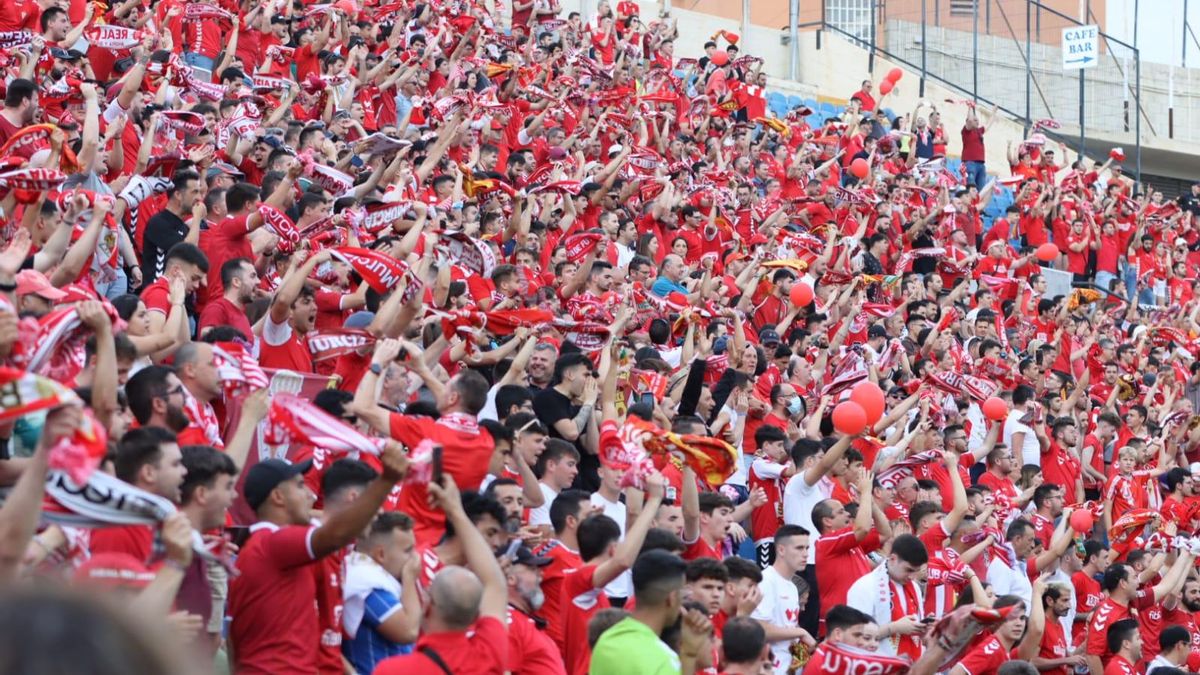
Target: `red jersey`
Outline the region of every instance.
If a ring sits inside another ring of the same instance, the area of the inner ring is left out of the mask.
[[[1041,464],[1044,481],[1062,487],[1067,494],[1074,494],[1075,478],[1081,474],[1081,466],[1079,460],[1072,454],[1065,449],[1055,440],[1051,440],[1049,447],[1041,456]]]
[[[227,217],[218,224],[202,232],[198,244],[209,260],[209,270],[207,274],[207,285],[202,292],[210,301],[221,296],[224,290],[221,278],[221,268],[227,261],[238,258],[245,258],[252,262],[255,258],[248,236],[250,230],[248,221],[250,214]]]
[[[751,515],[752,532],[756,541],[773,538],[775,533],[783,523],[783,492],[782,475],[786,465],[773,462],[763,458],[756,458],[752,464],[749,472],[749,488],[752,492],[760,487],[768,497],[766,503],[754,509]]]
[[[145,305],[148,312],[159,312],[165,315],[169,314],[170,308],[168,279],[161,276],[143,289],[140,294],[140,298]]]
[[[461,413],[449,413],[436,420],[425,417],[394,414],[390,415],[390,435],[411,449],[427,438],[443,447],[443,470],[454,478],[456,484],[467,490],[478,489],[487,473],[487,466],[494,449],[494,442],[489,432],[479,427],[474,417]],[[430,507],[427,502],[427,490],[424,484],[417,483],[405,486],[400,495],[399,508],[414,519],[414,534],[418,545],[432,545],[439,539],[445,528],[444,512]]]
[[[149,562],[153,549],[153,531],[149,526],[139,525],[97,528],[91,533],[89,550],[94,554],[107,552],[128,554],[144,563]]]
[[[501,675],[507,671],[509,644],[506,627],[493,617],[482,617],[469,630],[444,633],[423,634],[417,642],[415,651],[407,655],[388,658],[377,665],[373,675],[444,675],[448,672],[458,675]],[[422,651],[423,647],[437,654],[449,669],[444,669]]]
[[[1104,670],[1104,675],[1137,675],[1139,671],[1135,668],[1133,664],[1126,660],[1125,658],[1118,655],[1113,657],[1107,663]]]
[[[225,325],[233,327],[239,331],[248,339],[253,339],[252,327],[242,307],[233,303],[223,296],[219,296],[208,302],[201,313],[198,323],[198,330],[202,332],[206,328]]]
[[[569,549],[557,540],[553,540],[536,551],[536,555],[551,558],[552,562],[542,569],[542,580],[541,587],[544,598],[541,614],[547,621],[546,633],[557,645],[560,651],[564,651],[562,625],[560,614],[562,605],[562,586],[565,575],[573,572],[584,565],[578,552]]]
[[[284,672],[311,673],[318,671],[317,651],[313,647],[321,642],[316,602],[317,592],[314,573],[310,566],[315,560],[311,547],[311,538],[316,526],[279,526],[261,521],[251,527],[251,535],[239,554],[236,562],[239,575],[230,580],[227,614],[232,618],[229,635],[236,647],[234,668],[239,673],[261,673],[265,675]]]
[[[509,643],[508,672],[532,675],[560,675],[564,672],[561,655],[554,642],[542,631],[538,629],[533,619],[516,608],[508,607],[508,633]]]
[[[602,588],[597,588],[595,582],[596,564],[588,564],[563,576],[561,596],[561,609],[559,620],[563,637],[563,658],[568,675],[580,675],[587,672],[587,667],[590,660],[590,651],[587,638],[587,625],[591,618],[597,611],[611,606]]]
[[[1143,489],[1139,489],[1132,477],[1126,477],[1119,474],[1115,474],[1107,480],[1103,493],[1103,500],[1112,500],[1112,507],[1111,522],[1115,522],[1128,511],[1135,508],[1145,508],[1148,504],[1148,497]]]
[[[320,642],[317,656],[319,672],[331,675],[338,675],[344,672],[341,649],[342,639],[342,631],[344,560],[350,550],[348,547],[322,558],[310,567],[315,581]]]
[[[1149,607],[1154,604],[1153,591],[1142,589],[1137,592],[1131,607],[1118,603],[1111,598],[1105,598],[1096,608],[1088,622],[1087,633],[1087,653],[1100,655],[1103,661],[1108,659],[1112,654],[1108,651],[1106,638],[1108,629],[1113,623],[1134,616],[1134,612]]]
[[[817,584],[820,595],[820,605],[822,614],[833,606],[846,603],[847,593],[854,582],[871,571],[873,567],[866,554],[879,549],[881,545],[879,534],[874,530],[870,531],[862,541],[857,540],[852,525],[840,530],[818,538],[815,545],[815,561],[817,572]]]
[[[1093,611],[1101,602],[1104,598],[1100,583],[1092,577],[1081,571],[1077,571],[1072,576],[1072,584],[1074,588],[1076,601],[1076,613],[1083,614]],[[1081,643],[1087,626],[1087,622],[1077,621],[1073,624],[1072,644],[1077,645]]]
[[[1010,650],[1004,646],[995,635],[991,635],[971,649],[959,662],[969,675],[995,675],[1000,667],[1012,658]]]
[[[1061,622],[1048,616],[1046,618],[1044,631],[1037,656],[1044,659],[1061,659],[1069,656],[1070,648]],[[1066,666],[1059,666],[1040,671],[1048,675],[1069,675]]]

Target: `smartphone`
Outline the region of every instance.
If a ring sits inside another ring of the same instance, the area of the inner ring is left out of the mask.
[[[656,401],[653,392],[644,392],[638,396],[638,402],[651,406],[654,406]]]
[[[432,470],[431,481],[441,486],[443,475],[443,447],[440,445],[435,445],[432,450],[432,460],[431,458]]]
[[[250,528],[246,526],[230,526],[226,528],[226,532],[229,536],[230,542],[239,547],[239,549],[243,547],[248,539],[250,534]]]
[[[522,543],[521,538],[514,538],[508,545],[503,557],[511,561],[515,561],[516,554]]]

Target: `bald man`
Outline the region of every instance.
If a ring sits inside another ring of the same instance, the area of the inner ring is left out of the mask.
[[[448,566],[437,573],[429,588],[429,605],[422,627],[422,634],[412,654],[390,658],[380,663],[374,672],[378,675],[395,675],[439,669],[444,672],[463,673],[504,671],[508,666],[507,605],[507,582],[487,542],[471,522],[462,506],[460,494],[451,477],[446,474],[443,484],[429,483],[428,490],[437,507],[445,512],[447,533],[455,533],[461,542],[468,567]]]

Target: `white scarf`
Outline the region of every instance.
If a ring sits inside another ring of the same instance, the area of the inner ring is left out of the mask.
[[[365,603],[368,596],[377,589],[390,592],[398,598],[401,596],[401,584],[369,556],[356,551],[349,554],[346,560],[346,570],[343,588],[343,624],[346,632],[350,637],[354,638],[365,614]]]

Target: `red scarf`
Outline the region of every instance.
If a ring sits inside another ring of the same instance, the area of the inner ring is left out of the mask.
[[[922,612],[914,581],[909,581],[900,590],[895,582],[889,579],[889,587],[891,595],[892,621],[896,621],[905,616]],[[915,661],[921,656],[923,650],[918,634],[899,636],[892,636],[892,641],[899,655],[907,656]]]

